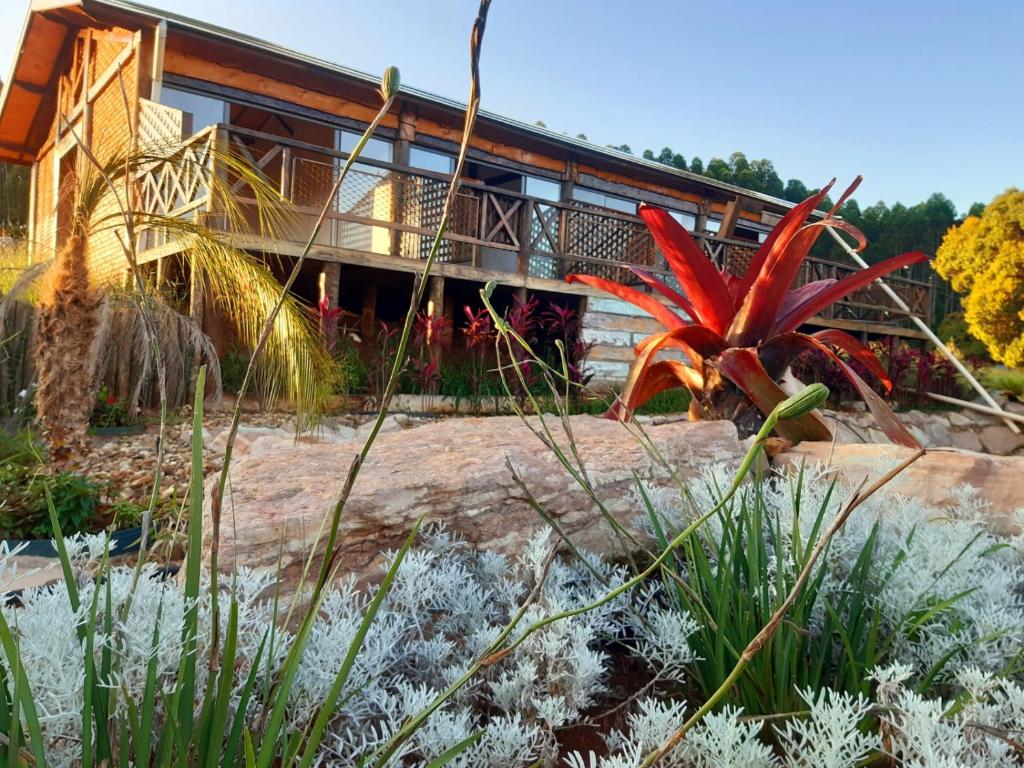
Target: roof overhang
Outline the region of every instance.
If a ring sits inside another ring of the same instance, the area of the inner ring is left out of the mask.
[[[0,95],[0,159],[20,163],[32,162],[48,131],[49,121],[36,119],[52,109],[56,99],[58,64],[72,30],[68,25],[47,15],[45,11],[72,5],[68,3],[37,3],[30,7],[15,54],[11,71]]]
[[[136,29],[165,21],[171,30],[240,47],[252,53],[278,58],[332,77],[338,77],[376,89],[379,79],[360,71],[237,32],[127,0],[34,0],[29,11],[11,75],[0,97],[0,159],[23,163],[31,162],[46,139],[56,101],[56,77],[69,39],[83,26],[114,23]],[[481,109],[478,118],[479,129],[514,135],[521,141],[559,148],[574,159],[658,179],[668,185],[697,186],[715,191],[719,198],[736,198],[748,204],[761,205],[778,214],[793,206],[790,202],[594,144]],[[464,103],[402,84],[401,96],[430,110],[464,113]]]

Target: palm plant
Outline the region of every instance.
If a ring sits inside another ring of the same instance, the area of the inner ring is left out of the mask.
[[[255,348],[266,318],[278,300],[281,285],[263,261],[233,245],[238,237],[256,233],[271,241],[290,224],[290,212],[273,186],[242,157],[223,146],[214,146],[206,160],[224,173],[204,173],[222,226],[216,230],[199,220],[144,210],[136,187],[141,176],[156,163],[184,165],[197,162],[174,146],[138,148],[133,142],[111,150],[101,159],[86,150],[87,159],[63,192],[74,215],[48,269],[35,266],[0,297],[0,316],[19,298],[37,303],[37,340],[33,347],[38,382],[37,413],[55,460],[72,456],[84,441],[96,378],[112,346],[125,343],[110,332],[126,326],[140,328],[142,315],[152,324],[151,334],[136,332],[137,358],[151,364],[153,336],[164,342],[157,345],[172,356],[184,347],[194,350],[194,360],[178,359],[169,372],[188,377],[197,362],[207,362],[213,391],[220,393],[214,349],[195,322],[170,308],[157,292],[146,290],[137,279],[124,288],[121,279],[126,268],[138,276],[139,239],[147,235],[162,243],[176,241],[192,266],[192,280],[206,287],[217,310],[233,327],[241,345]],[[265,402],[282,397],[294,402],[301,427],[308,426],[322,410],[336,374],[305,309],[291,294],[284,301],[257,365],[257,379]],[[94,267],[94,251],[114,246],[124,251],[123,267],[99,275]],[[243,207],[233,190],[241,181],[250,198]],[[134,377],[132,394],[138,396],[140,377]],[[175,399],[183,403],[188,393],[179,389]],[[123,315],[119,322],[105,322],[114,313]]]
[[[834,328],[811,334],[797,332],[800,326],[829,305],[894,270],[927,259],[920,251],[901,254],[840,280],[824,279],[791,289],[812,246],[827,226],[841,229],[856,238],[859,251],[867,245],[862,232],[833,215],[861,182],[859,176],[821,219],[805,223],[835,181],[790,210],[765,239],[743,276],[717,270],[686,230],[663,209],[641,204],[639,211],[682,289],[678,291],[640,268],[630,268],[639,280],[670,302],[668,306],[652,294],[602,278],[576,273],[566,279],[596,287],[647,311],[667,329],[645,339],[636,346],[636,356],[620,398],[607,413],[609,418],[628,419],[634,410],[657,393],[676,387],[685,387],[692,393],[691,419],[732,419],[743,434],[754,434],[766,415],[787,396],[779,383],[792,362],[805,350],[820,350],[840,367],[867,405],[886,435],[895,442],[917,448],[918,444],[877,393],[835,352],[835,347],[856,359],[890,391],[893,385],[873,353],[849,334]],[[831,439],[830,431],[818,415],[810,413],[798,419],[778,423],[778,434],[793,441]],[[682,351],[689,361],[656,358],[660,351],[673,348]],[[685,313],[693,322],[687,322],[672,307]]]

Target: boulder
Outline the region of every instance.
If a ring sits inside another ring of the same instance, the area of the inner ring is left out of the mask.
[[[367,459],[342,516],[339,563],[342,574],[375,575],[383,552],[398,547],[420,514],[427,523],[440,523],[475,545],[513,556],[544,522],[516,484],[510,466],[522,477],[530,493],[578,546],[603,555],[621,555],[616,540],[594,502],[523,422],[514,416],[449,420],[380,434]],[[285,589],[295,588],[309,550],[337,498],[345,475],[362,442],[309,443],[268,435],[249,443],[231,465],[231,488],[221,527],[219,562],[227,571],[235,564],[279,571]],[[590,416],[573,416],[570,422],[575,443],[597,496],[622,524],[634,530],[639,511],[635,498],[635,474],[665,485],[694,477],[706,466],[716,462],[737,462],[744,452],[731,422],[674,423],[644,427],[653,452],[636,437],[636,428]],[[548,421],[564,450],[568,444],[564,431],[555,419]],[[209,509],[204,516],[204,559],[210,547]]]
[[[1015,535],[1021,532],[1020,512],[1024,513],[1024,487],[1019,479],[1024,475],[1024,457],[995,456],[967,451],[947,449],[930,451],[892,480],[888,487],[889,491],[919,500],[922,505],[943,509],[955,505],[958,486],[969,485],[976,489],[980,497],[991,505],[991,527],[1000,534]],[[810,464],[819,463],[832,466],[840,479],[855,486],[866,478],[870,483],[914,454],[912,449],[890,444],[859,444],[837,445],[821,442],[804,442],[773,457],[775,466],[792,470],[804,463]]]
[[[1016,433],[1003,424],[986,426],[980,433],[980,440],[984,447],[986,452],[999,455],[1009,455],[1017,452],[1024,448],[1024,434]]]

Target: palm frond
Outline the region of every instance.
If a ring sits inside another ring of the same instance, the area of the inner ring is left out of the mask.
[[[80,182],[82,201],[89,212],[88,229],[91,237],[113,231],[125,245],[126,268],[131,250],[127,238],[151,232],[160,243],[173,243],[196,267],[195,279],[202,280],[214,304],[234,328],[242,345],[253,348],[280,292],[280,284],[264,261],[235,245],[238,241],[256,238],[267,246],[261,257],[270,260],[280,258],[272,246],[293,231],[297,219],[274,185],[242,155],[221,143],[212,143],[199,163],[178,145],[118,150],[106,157],[98,168],[86,169]],[[323,412],[340,373],[322,346],[307,309],[295,297],[288,297],[277,319],[266,349],[257,362],[257,385],[264,402],[272,404],[283,397],[294,405],[300,430],[314,426]],[[203,174],[209,201],[206,217],[166,215],[133,208],[139,199],[138,179],[157,164],[168,164],[179,173]],[[179,325],[174,332],[170,336],[185,334],[208,360],[208,341]],[[186,371],[172,363],[168,370],[168,379]],[[212,381],[220,379],[211,365]],[[134,232],[127,232],[129,218]]]

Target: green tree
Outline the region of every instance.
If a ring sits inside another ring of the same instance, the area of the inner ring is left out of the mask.
[[[618,145],[606,145],[611,149],[612,149],[628,154],[633,154],[631,147],[627,144],[622,144]]]
[[[715,157],[708,162],[705,175],[720,181],[732,183],[733,179],[733,175],[732,168],[729,163],[722,159]]]
[[[782,196],[786,200],[790,202],[796,203],[806,199],[809,195],[809,191],[803,182],[797,179],[789,179],[784,188]]]
[[[703,161],[698,157],[694,157],[691,161],[689,169],[692,173],[704,174],[704,168]]]
[[[0,235],[5,234],[12,237],[19,238],[24,237],[27,233],[29,197],[29,178],[28,169],[23,166],[4,163],[0,163]]]
[[[991,201],[980,217],[968,216],[963,223],[947,232],[938,251],[934,266],[940,275],[949,280],[954,290],[964,294],[964,315],[970,334],[985,343],[993,359],[1015,368],[1024,366],[1024,191],[1011,189]]]

